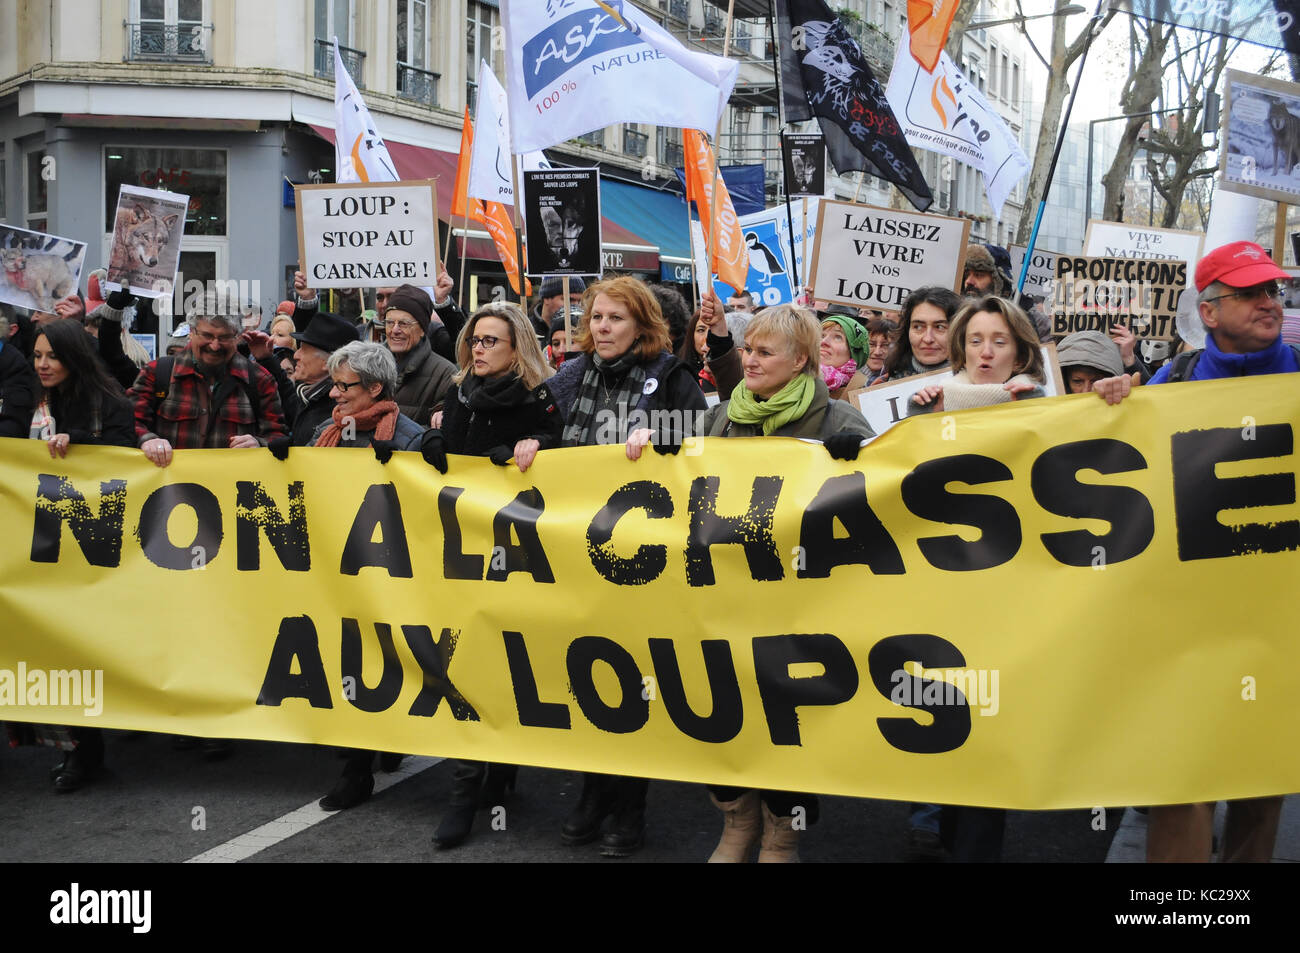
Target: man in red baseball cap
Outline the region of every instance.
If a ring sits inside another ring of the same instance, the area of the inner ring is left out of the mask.
[[[1282,311],[1280,282],[1291,277],[1271,260],[1266,251],[1254,242],[1240,241],[1220,246],[1202,258],[1195,271],[1199,313],[1207,332],[1205,348],[1176,355],[1151,378],[1150,384],[1294,372],[1300,369],[1300,354],[1281,340]],[[1135,383],[1129,375],[1123,375],[1096,382],[1093,390],[1113,405],[1124,398]]]
[[[1280,282],[1291,277],[1271,260],[1263,248],[1253,242],[1239,241],[1218,247],[1202,258],[1195,271],[1199,313],[1207,332],[1205,349],[1180,353],[1159,370],[1149,384],[1295,372],[1300,369],[1300,352],[1281,340],[1282,311]],[[1203,862],[1211,859],[1215,804],[1201,803],[1149,807],[1146,857],[1149,862]],[[1270,862],[1283,804],[1281,795],[1229,801],[1222,851],[1223,861]],[[1136,383],[1128,374],[1097,381],[1093,388],[1109,403],[1117,404]]]

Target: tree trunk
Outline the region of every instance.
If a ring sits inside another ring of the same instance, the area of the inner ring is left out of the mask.
[[[1134,22],[1131,34],[1136,42],[1138,28],[1145,31],[1147,41],[1141,59],[1127,81],[1120,102],[1122,114],[1133,115],[1127,122],[1116,153],[1108,170],[1102,179],[1105,191],[1102,209],[1102,219],[1121,222],[1123,214],[1124,185],[1134,156],[1138,147],[1138,139],[1142,128],[1149,120],[1152,106],[1162,89],[1163,74],[1162,69],[1163,58],[1174,29],[1152,21]]]

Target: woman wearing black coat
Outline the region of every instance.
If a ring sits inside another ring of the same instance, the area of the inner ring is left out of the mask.
[[[496,301],[479,309],[468,321],[457,342],[458,371],[441,413],[440,428],[425,433],[421,448],[426,460],[444,474],[448,468],[447,453],[489,457],[496,465],[507,465],[512,458],[521,472],[528,470],[538,451],[559,446],[564,419],[546,381],[554,372],[544,357],[529,319],[517,304]],[[492,807],[502,802],[507,787],[513,788],[517,766],[454,760],[451,802],[432,840],[440,848],[456,847],[468,836],[478,806]]]
[[[73,444],[121,446],[131,448],[136,446],[134,418],[130,401],[95,352],[94,342],[78,319],[61,319],[40,326],[34,344],[34,366],[41,388],[41,399],[32,421],[31,438],[46,440],[52,458],[65,457]],[[53,770],[51,775],[55,792],[63,793],[74,791],[101,769],[105,753],[102,730],[78,727],[67,730],[75,746]]]

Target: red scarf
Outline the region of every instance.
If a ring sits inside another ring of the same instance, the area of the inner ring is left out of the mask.
[[[368,408],[355,415],[342,415],[340,409],[336,406],[333,412],[333,423],[325,429],[315,443],[316,447],[335,447],[339,445],[345,419],[350,419],[358,433],[373,432],[371,440],[392,440],[400,410],[394,401],[388,400],[375,403]]]

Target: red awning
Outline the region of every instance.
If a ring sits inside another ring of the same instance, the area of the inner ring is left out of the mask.
[[[452,223],[449,218],[459,155],[393,141],[385,141],[401,179],[435,179],[439,219],[459,228],[459,223]],[[602,217],[602,253],[607,270],[659,272],[659,250],[657,246],[622,227],[608,217]],[[464,242],[463,255],[469,259],[499,261],[492,239],[471,236]],[[324,140],[335,144],[334,129],[309,123],[311,129]],[[471,221],[469,230],[474,231],[483,227]]]

